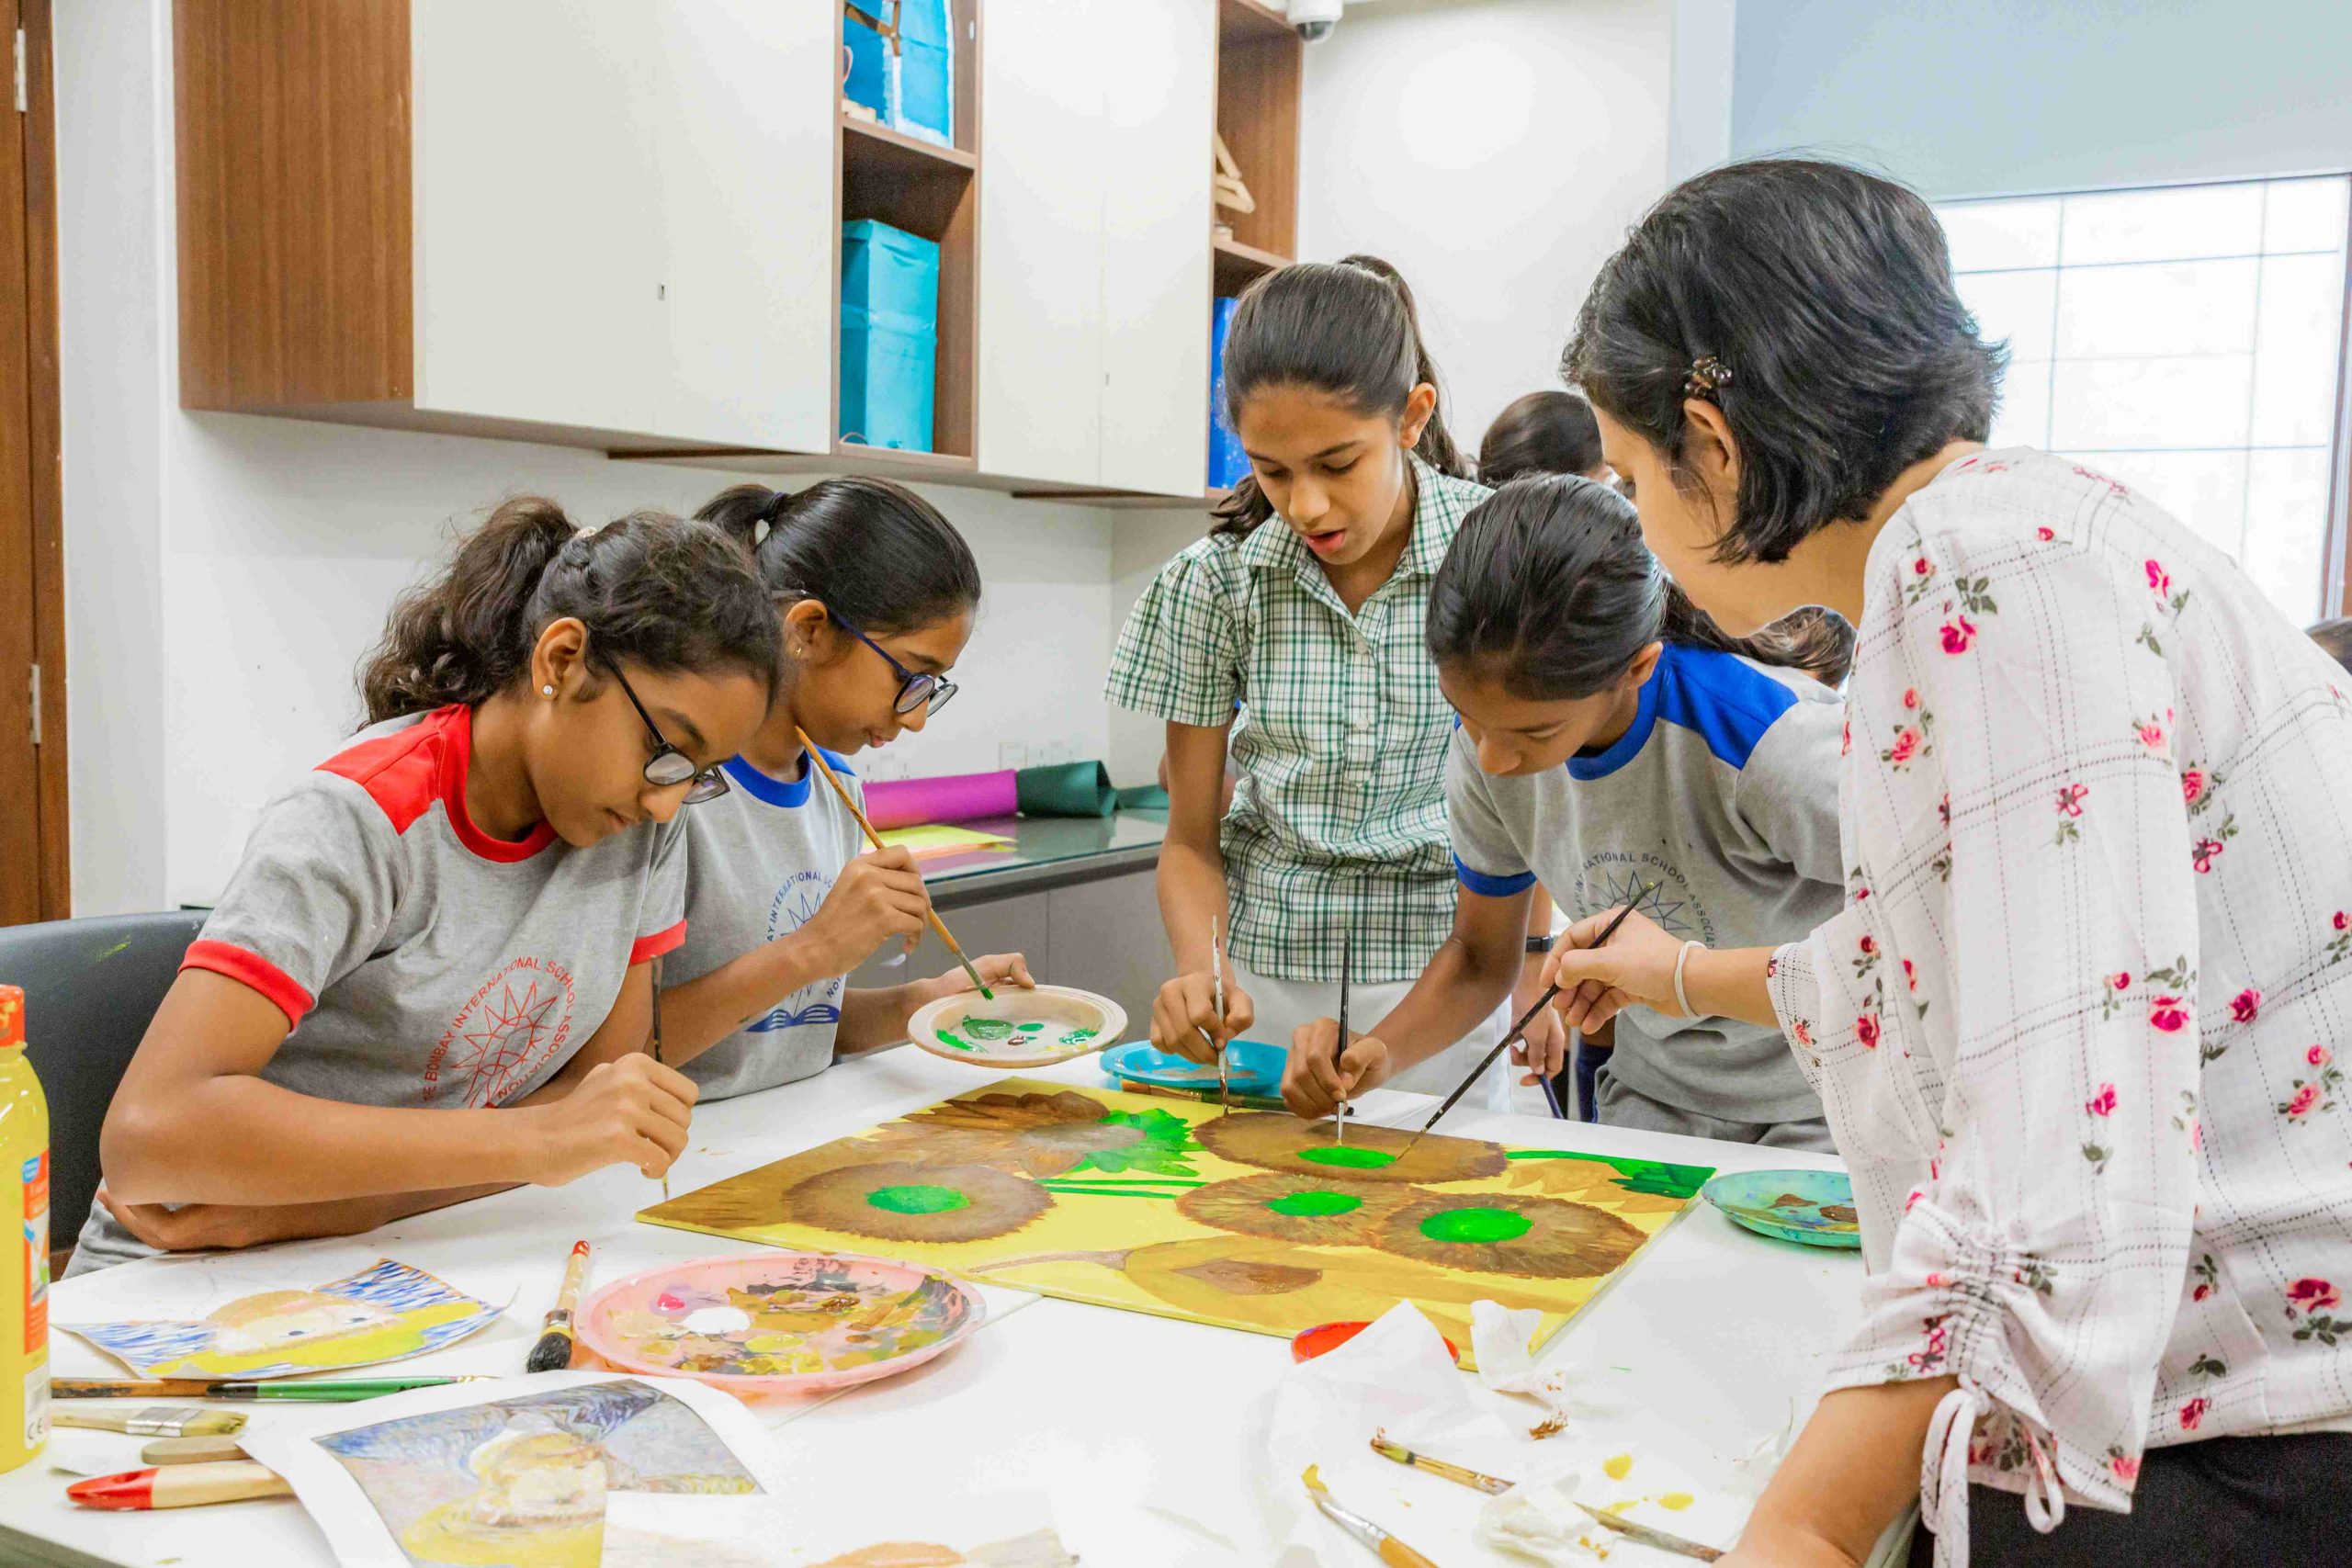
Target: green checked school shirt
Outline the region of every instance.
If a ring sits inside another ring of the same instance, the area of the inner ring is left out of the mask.
[[[1241,778],[1221,834],[1230,908],[1229,951],[1239,963],[1275,980],[1331,982],[1339,977],[1342,932],[1353,932],[1352,977],[1374,984],[1416,978],[1451,930],[1456,901],[1442,777],[1453,720],[1423,640],[1430,581],[1467,512],[1490,491],[1443,475],[1415,457],[1413,534],[1393,575],[1351,616],[1312,554],[1278,516],[1241,539],[1213,536],[1189,546],[1163,568],[1126,620],[1106,686],[1110,701],[1174,722],[1215,728],[1244,706],[1232,750]]]

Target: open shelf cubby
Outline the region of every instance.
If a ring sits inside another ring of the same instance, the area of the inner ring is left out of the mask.
[[[834,453],[856,456],[862,468],[891,467],[906,477],[942,476],[976,468],[978,208],[981,162],[978,107],[979,0],[951,0],[950,17],[954,60],[955,146],[940,146],[843,111],[840,116],[836,195],[838,224],[872,219],[940,244],[933,451],[927,452],[867,448],[835,438]],[[837,304],[834,338],[836,413],[832,426],[838,433],[838,374],[842,347]],[[836,263],[835,297],[838,302],[841,277]]]

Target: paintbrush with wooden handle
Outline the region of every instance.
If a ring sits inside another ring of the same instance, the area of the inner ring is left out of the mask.
[[[872,847],[878,852],[886,848],[876,830],[806,732],[796,728],[795,733],[801,741],[813,766],[820,771],[847,810],[853,815]],[[993,991],[984,981],[934,909],[925,907],[929,925],[947,948],[983,998],[993,1001]]]
[[[1525,1030],[1538,1014],[1556,998],[1563,988],[1555,980],[1441,1104],[1421,1129],[1415,1133],[1398,1157],[1408,1153],[1467,1091],[1510,1045],[1523,1038]],[[1599,934],[1589,946],[1595,949],[1606,943],[1644,898],[1656,890],[1657,884],[1647,881]]]

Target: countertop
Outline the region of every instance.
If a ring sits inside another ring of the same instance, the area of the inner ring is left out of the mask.
[[[938,901],[946,908],[1002,893],[1091,879],[1155,863],[1166,831],[1167,812],[1122,810],[1108,818],[997,818],[956,824],[1014,840],[1010,851],[980,851],[926,858],[920,864]]]

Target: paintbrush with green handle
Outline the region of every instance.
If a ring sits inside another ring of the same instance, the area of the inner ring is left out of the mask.
[[[247,1381],[53,1379],[51,1393],[59,1399],[167,1398],[262,1402],[349,1403],[455,1383],[495,1381],[483,1375],[398,1377],[356,1380],[256,1382]]]
[[[1537,1015],[1558,997],[1563,988],[1555,980],[1442,1103],[1420,1130],[1415,1133],[1398,1157],[1408,1153],[1464,1096],[1491,1065],[1512,1043],[1523,1038],[1524,1032]],[[1645,897],[1656,890],[1657,884],[1645,881],[1638,891],[1598,935],[1590,946],[1596,948],[1605,944]]]
[[[854,817],[872,847],[878,852],[886,848],[868,818],[804,730],[794,731],[802,743],[812,764],[820,771],[847,810]],[[927,922],[962,967],[975,988],[987,999],[993,1001],[993,994],[936,912],[926,904]]]

